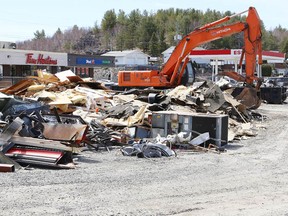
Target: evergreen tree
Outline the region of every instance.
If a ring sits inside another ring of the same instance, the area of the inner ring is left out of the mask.
[[[149,42],[149,54],[154,57],[159,56],[159,51],[158,49],[159,45],[158,40],[154,31]]]
[[[112,10],[109,10],[105,13],[101,23],[102,29],[104,33],[105,48],[108,49],[113,50],[114,41],[115,35],[115,28],[117,21],[117,17],[115,12],[113,8]]]
[[[58,26],[58,28],[55,33],[55,35],[59,35],[63,34],[60,28]]]
[[[117,17],[115,12],[113,8],[112,10],[105,11],[107,12],[105,13],[101,23],[102,29],[104,31],[112,31],[113,29],[116,25],[116,21]]]
[[[285,38],[287,39],[283,41],[281,45],[281,52],[285,53],[285,57],[288,58],[288,38]]]
[[[168,48],[168,46],[166,42],[165,41],[165,33],[163,29],[161,32],[160,30],[159,37],[158,49],[159,55]]]
[[[124,45],[126,49],[131,49],[136,48],[137,44],[139,40],[139,30],[138,30],[142,17],[142,16],[139,10],[138,9],[136,10],[132,10],[128,16],[127,22],[127,26],[126,31]]]
[[[41,32],[38,30],[34,33],[34,39],[37,40],[41,39],[45,39],[46,35],[44,29],[42,29]]]
[[[148,13],[147,13],[142,20],[140,26],[139,25],[140,38],[139,47],[145,52],[147,52],[149,49],[149,43],[152,36],[157,30],[157,28],[154,22],[153,17],[148,15]]]
[[[262,44],[262,48],[265,50],[275,50],[273,51],[279,50],[279,44],[276,37],[274,36],[272,31],[270,31],[264,34],[263,35]]]
[[[117,16],[116,31],[116,49],[121,51],[127,49],[125,46],[125,39],[127,35],[127,17],[124,11],[123,10],[119,10],[119,12]]]

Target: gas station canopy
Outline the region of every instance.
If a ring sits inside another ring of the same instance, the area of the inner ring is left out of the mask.
[[[230,60],[239,61],[242,53],[242,49],[227,49],[223,50],[193,50],[190,52],[190,56],[192,59],[195,58],[203,58],[213,60]],[[262,51],[262,56],[263,60],[267,60],[269,62],[284,62],[285,58],[285,54],[283,53],[278,52],[274,51]]]

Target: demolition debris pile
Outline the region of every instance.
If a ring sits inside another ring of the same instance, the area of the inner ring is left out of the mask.
[[[96,150],[103,149],[108,151],[118,145],[124,156],[151,157],[175,156],[178,149],[201,151],[212,151],[218,153],[225,150],[225,145],[230,141],[248,136],[255,136],[257,131],[252,120],[262,118],[261,114],[250,110],[233,98],[230,93],[221,90],[219,86],[207,80],[199,80],[189,87],[181,86],[171,90],[143,89],[131,89],[119,92],[106,87],[100,82],[82,79],[69,70],[54,74],[38,71],[38,76],[28,77],[12,86],[1,90],[0,102],[1,120],[0,149],[0,171],[11,171],[29,165],[63,168],[74,168],[73,153],[79,153],[84,149]]]

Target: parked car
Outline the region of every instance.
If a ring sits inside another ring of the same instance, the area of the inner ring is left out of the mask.
[[[263,84],[264,87],[288,87],[288,77],[270,77],[266,79]]]

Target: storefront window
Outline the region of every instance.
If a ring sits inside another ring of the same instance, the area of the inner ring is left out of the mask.
[[[22,77],[23,76],[24,77],[32,75],[31,72],[31,66],[27,65],[25,65],[21,66]]]

